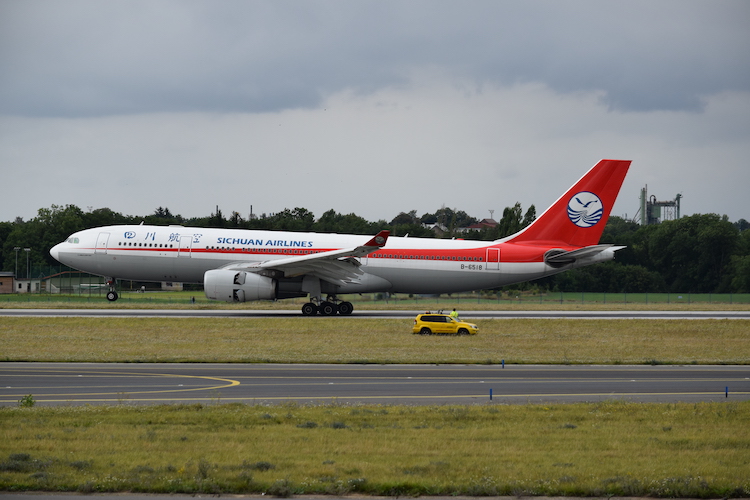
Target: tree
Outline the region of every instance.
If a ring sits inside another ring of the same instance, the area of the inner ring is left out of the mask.
[[[420,218],[420,222],[423,224],[436,224],[438,221],[437,215],[433,214],[426,213]]]
[[[20,222],[16,221],[3,242],[3,257],[4,267],[8,268],[9,256],[13,256],[13,266],[15,266],[15,247],[31,248],[30,256],[30,266],[57,264],[47,251],[56,244],[64,240],[71,234],[86,228],[84,221],[84,215],[81,209],[74,205],[61,206],[53,205],[49,208],[39,209],[36,217],[26,222]],[[19,275],[23,275],[26,270],[26,258],[19,261]]]
[[[272,225],[271,229],[275,229],[291,231],[311,231],[315,220],[313,213],[303,208],[297,207],[293,210],[285,209],[268,218],[268,222]]]
[[[736,254],[732,256],[729,268],[727,273],[730,278],[730,286],[731,291],[739,293],[750,293],[750,229],[745,229],[740,234],[738,238],[737,250]]]
[[[409,213],[401,212],[390,222],[390,226],[405,225],[409,225],[421,223],[419,219],[416,215],[416,210],[411,210]]]
[[[338,213],[331,209],[323,214],[314,224],[313,230],[317,232],[360,234],[370,234],[380,229],[373,224],[363,218],[353,214],[343,215]]]
[[[233,211],[228,221],[228,227],[233,228],[241,228],[245,226],[245,221],[243,217],[237,211]]]
[[[522,229],[523,225],[522,211],[520,203],[517,201],[513,207],[507,207],[504,209],[502,217],[498,224],[498,238],[500,238],[514,234]]]
[[[413,210],[408,213],[402,212],[391,221],[389,224],[392,236],[403,236],[408,235],[414,237],[427,237],[434,238],[435,234],[429,229],[423,226],[420,219],[416,215],[416,210]]]
[[[182,224],[186,221],[181,215],[173,215],[169,209],[169,208],[159,206],[154,212],[154,213],[143,218],[131,218],[135,220],[141,219],[147,224],[159,225]]]
[[[210,216],[208,220],[208,227],[214,227],[219,228],[226,227],[226,222],[221,211],[217,204],[215,213]]]
[[[713,214],[691,216],[672,221],[666,221],[656,226],[648,242],[651,269],[659,271],[664,278],[670,291],[679,292],[710,293],[722,291],[722,284],[726,287],[725,272],[738,243],[738,231],[726,218]]]
[[[15,265],[15,260],[6,259],[5,244],[14,227],[13,223],[9,222],[0,222],[0,269],[7,271],[13,270],[13,266]],[[11,250],[14,247],[10,246]]]
[[[642,293],[663,291],[665,286],[660,274],[649,270],[642,266],[622,265],[614,261],[604,263],[572,270],[553,276],[542,281],[550,286],[553,290],[564,292],[578,292],[582,291],[604,293]]]
[[[160,205],[154,212],[154,216],[158,218],[169,219],[173,217],[169,209],[165,207],[166,208],[162,208]]]
[[[528,209],[524,215],[522,222],[522,229],[528,226],[536,220],[536,212],[535,205],[532,204]]]
[[[118,224],[131,223],[133,222],[133,218],[125,216],[119,212],[115,212],[108,208],[99,208],[82,214],[83,224],[85,228],[104,226]]]

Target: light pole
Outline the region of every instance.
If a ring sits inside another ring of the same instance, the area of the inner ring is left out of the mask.
[[[14,246],[15,256],[15,273],[14,278],[17,279],[18,277],[18,251],[22,248],[17,246],[15,248]]]

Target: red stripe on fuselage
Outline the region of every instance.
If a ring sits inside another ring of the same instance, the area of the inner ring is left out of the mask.
[[[560,244],[556,245],[552,242],[544,242],[540,244],[519,244],[509,243],[469,249],[452,250],[444,249],[380,249],[370,254],[364,258],[387,259],[416,260],[447,261],[468,261],[485,262],[487,258],[487,248],[493,248],[500,249],[500,262],[513,263],[543,262],[545,252],[552,248],[558,248],[564,250],[572,250],[576,248]],[[267,256],[271,255],[288,256],[310,255],[339,249],[314,249],[302,250],[296,249],[239,247],[193,248],[125,247],[110,247],[105,252],[172,253],[186,253],[206,255],[215,254],[226,255]],[[104,254],[104,249],[99,248],[97,253]]]

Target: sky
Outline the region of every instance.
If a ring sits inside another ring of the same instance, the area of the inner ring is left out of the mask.
[[[124,0],[0,0],[0,168],[3,190],[0,221],[34,218],[38,209],[73,204],[86,211],[106,207],[126,215],[149,215],[161,206],[186,218],[210,216],[218,206],[223,214],[262,215],[302,206],[318,217],[329,210],[388,222],[401,212],[433,213],[444,206],[479,218],[500,218],[505,207],[520,203],[524,212],[532,203],[540,214],[602,157],[634,161],[611,215],[636,218],[642,187],[661,202],[682,195],[681,214],[717,213],[734,221],[750,218],[750,2],[718,0],[567,0],[357,0]]]

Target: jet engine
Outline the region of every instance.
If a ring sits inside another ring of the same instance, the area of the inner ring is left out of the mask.
[[[206,298],[231,302],[241,302],[257,300],[271,300],[276,298],[277,282],[271,278],[253,273],[220,269],[207,271],[204,275],[204,287]]]

